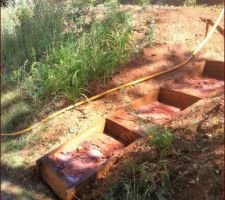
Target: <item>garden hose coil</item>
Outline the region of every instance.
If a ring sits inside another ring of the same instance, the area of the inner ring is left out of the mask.
[[[207,36],[205,38],[197,47],[192,53],[189,57],[179,64],[172,67],[172,68],[156,73],[152,75],[147,76],[134,81],[123,84],[117,87],[113,88],[101,93],[76,103],[54,113],[43,119],[39,122],[25,129],[16,132],[8,133],[1,133],[1,136],[16,136],[24,134],[31,131],[38,126],[63,113],[74,108],[100,98],[106,95],[119,90],[142,82],[156,77],[160,76],[164,74],[175,70],[186,64],[201,50],[211,37],[218,25],[222,18],[224,14],[224,6],[214,25]]]

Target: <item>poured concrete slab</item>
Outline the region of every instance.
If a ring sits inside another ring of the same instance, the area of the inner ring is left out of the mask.
[[[197,96],[201,98],[204,98],[215,95],[216,94],[223,91],[224,89],[224,81],[205,77],[200,78],[198,77],[194,78],[190,78],[180,81],[176,83],[171,84],[170,87],[171,88],[178,91],[191,94]]]
[[[201,76],[183,79],[183,80],[172,83],[168,85],[168,87],[174,90],[189,94],[191,94],[198,97],[203,98],[209,97],[221,92],[224,91],[224,62],[218,61],[209,60],[204,62],[204,64],[201,68]],[[200,69],[195,69],[198,70]]]

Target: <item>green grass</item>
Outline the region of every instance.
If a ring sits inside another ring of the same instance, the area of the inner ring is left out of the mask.
[[[85,12],[86,6],[94,6],[102,2],[99,1],[88,1],[84,3],[83,1],[69,1],[66,3],[56,3],[53,1],[41,0],[34,4],[30,5],[24,2],[14,6],[10,5],[2,9],[2,15],[3,25],[2,29],[3,49],[3,93],[4,97],[1,103],[3,109],[2,130],[7,131],[17,130],[17,123],[21,128],[20,122],[29,124],[25,118],[29,113],[33,114],[30,119],[30,123],[34,118],[34,114],[40,112],[40,108],[54,99],[65,97],[70,100],[74,101],[89,94],[89,85],[96,80],[107,81],[119,68],[127,63],[132,57],[138,53],[137,46],[132,38],[132,27],[130,14],[126,12],[122,12],[117,1],[106,1],[105,6],[107,10],[105,18],[101,20],[93,18],[89,24],[85,24]]]
[[[3,28],[3,43],[2,43],[4,51],[3,52],[3,66],[6,67],[6,71],[17,68],[23,65],[27,59],[30,63],[34,60],[36,60],[43,56],[49,48],[56,46],[62,38],[61,35],[63,31],[64,15],[63,9],[63,5],[58,6],[52,1],[48,1],[43,0],[39,1],[33,6],[26,3],[11,8],[12,12],[10,13],[6,13],[10,8],[3,9],[3,23],[9,18],[13,20],[10,20],[11,25],[9,26],[6,22]],[[29,70],[29,67],[25,70]]]
[[[183,5],[188,6],[193,6],[197,5],[198,1],[199,0],[183,0],[182,3]]]
[[[1,118],[1,130],[2,132],[13,131],[20,129],[32,122],[34,115],[34,109],[33,109],[31,104],[26,101],[23,97],[21,90],[17,89],[13,89],[15,90],[10,90],[6,92],[3,92],[1,100],[2,117]]]
[[[154,38],[154,35],[155,25],[156,24],[152,23],[149,28],[147,34],[147,42],[146,47],[152,47],[152,42]]]
[[[1,102],[1,107],[2,109],[6,109],[11,106],[19,100],[21,99],[21,93],[19,89],[15,90],[13,90],[6,92],[3,94],[2,93]]]
[[[153,137],[151,141],[150,140],[150,145],[152,145],[157,149],[159,153],[161,158],[163,159],[164,158],[170,153],[172,149],[173,139],[173,135],[171,131],[166,127],[159,125],[149,124],[145,124],[145,134],[148,135],[152,135]]]
[[[28,95],[37,98],[49,97],[59,95],[63,95],[72,100],[76,100],[81,94],[85,94],[89,84],[93,81],[99,79],[105,80],[111,76],[118,68],[127,62],[132,55],[132,49],[128,47],[131,42],[131,28],[129,24],[129,15],[120,11],[115,10],[109,13],[103,21],[95,20],[92,24],[89,31],[84,33],[76,40],[73,39],[66,42],[58,48],[52,49],[46,57],[32,65],[30,74],[24,83],[24,88]]]
[[[184,6],[192,6],[204,4],[207,5],[207,4],[212,5],[219,5],[218,1],[210,1],[212,2],[205,0],[134,0],[129,2],[132,2],[130,3],[142,5],[144,6],[149,5],[163,5],[167,6],[167,5]],[[121,0],[121,2],[126,2],[122,0]],[[221,0],[220,5],[222,2]]]

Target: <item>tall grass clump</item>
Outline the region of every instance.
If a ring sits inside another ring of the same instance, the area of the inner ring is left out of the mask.
[[[62,39],[61,35],[63,31],[64,19],[63,4],[59,6],[53,1],[39,0],[41,1],[35,1],[34,5],[29,4],[25,1],[20,2],[17,6],[10,5],[3,9],[2,48],[3,50],[2,52],[4,71],[8,73],[17,70],[27,61],[30,63],[39,59],[46,54],[48,50],[54,47],[59,44]],[[27,65],[28,69],[25,70],[29,71],[29,65]],[[11,11],[8,13],[6,12]]]
[[[63,44],[58,48],[53,48],[45,58],[33,64],[29,75],[24,84],[24,87],[28,95],[35,96],[35,98],[43,98],[59,95],[64,95],[71,100],[75,100],[79,95],[87,93],[85,92],[91,82],[98,79],[106,79],[112,75],[116,71],[118,67],[122,65],[128,61],[132,53],[131,42],[131,27],[129,23],[129,14],[114,9],[113,11],[108,13],[103,20],[94,20],[88,32],[84,32],[79,38],[72,38]]]

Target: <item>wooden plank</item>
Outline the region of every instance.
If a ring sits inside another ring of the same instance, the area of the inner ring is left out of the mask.
[[[106,120],[105,131],[107,134],[117,139],[122,141],[126,144],[129,144],[141,137],[144,136],[139,133],[135,132],[131,127],[124,125],[124,123],[118,123],[118,120],[116,120],[113,118],[107,118]]]
[[[160,90],[158,100],[163,103],[179,108],[182,110],[184,110],[186,108],[201,99],[199,98],[201,97],[194,96],[190,94],[188,94],[174,90],[167,88],[163,88],[163,86]]]
[[[138,100],[136,100],[132,102],[127,106],[125,107],[129,108],[134,109],[139,107],[143,105],[145,105],[151,103],[155,101],[157,101],[159,95],[160,89],[160,87],[158,87],[153,89],[152,89],[150,93],[149,94],[137,99]]]
[[[223,61],[211,60],[206,60],[206,61],[203,72],[202,76],[204,76],[220,80],[224,80],[224,63]]]
[[[44,160],[38,160],[36,164],[38,172],[39,177],[41,177],[51,188],[55,193],[58,196],[62,199],[73,200],[71,199],[67,199],[67,194],[68,186],[66,182],[59,176],[58,175],[58,174],[54,172],[53,167],[47,163],[42,161]]]

